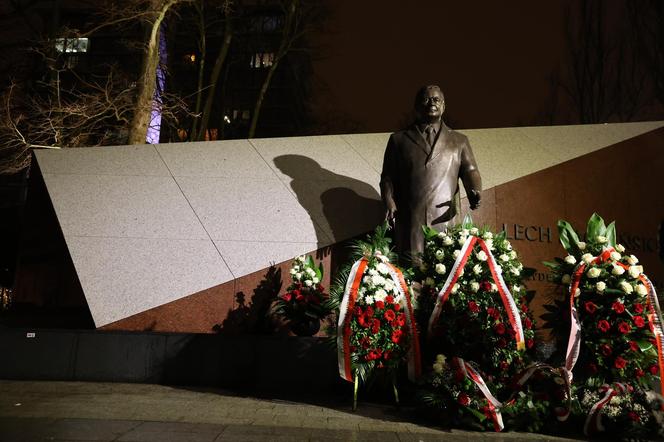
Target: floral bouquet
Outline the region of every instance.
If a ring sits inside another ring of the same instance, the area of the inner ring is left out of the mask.
[[[379,226],[373,236],[367,241],[359,241],[355,243],[354,263],[349,271],[343,272],[333,292],[337,293],[339,317],[338,315],[337,340],[339,371],[342,378],[355,383],[354,396],[354,409],[357,402],[357,390],[360,382],[365,383],[376,371],[381,370],[389,374],[392,380],[396,400],[398,403],[398,393],[396,387],[396,374],[398,369],[407,358],[409,362],[409,373],[413,379],[419,375],[419,344],[413,314],[410,291],[400,270],[389,262],[393,256],[389,249],[389,239],[385,236],[387,226]]]
[[[566,300],[546,306],[549,313],[543,316],[559,341],[560,347],[565,348],[564,367],[571,381],[573,372],[582,397],[582,410],[590,417],[594,406],[587,407],[590,397],[598,391],[612,391],[616,397],[632,393],[632,388],[640,395],[639,390],[649,389],[657,381],[664,362],[662,358],[662,332],[661,313],[653,285],[644,274],[637,257],[626,253],[625,248],[616,242],[615,223],[606,226],[601,216],[593,214],[588,223],[585,242],[581,240],[570,224],[562,220],[558,222],[560,240],[569,255],[544,264],[552,269],[556,281],[566,292]],[[627,384],[631,385],[618,389],[613,386]],[[628,415],[615,416],[619,421]],[[592,431],[594,427],[586,425]]]
[[[492,380],[493,385],[498,388],[497,394],[501,395],[510,383],[510,378],[524,368],[530,359],[529,353],[534,352],[534,321],[527,305],[534,293],[526,291],[521,279],[529,273],[524,269],[511,245],[503,233],[495,235],[488,230],[475,227],[470,219],[466,219],[463,224],[450,228],[444,233],[425,227],[426,243],[421,265],[415,276],[416,280],[422,281],[418,302],[418,319],[424,334],[426,329],[428,355],[439,353],[457,356],[476,363]]]
[[[321,283],[323,272],[322,262],[317,268],[312,256],[297,256],[293,261],[290,273],[292,280],[285,293],[278,298],[274,307],[274,312],[289,321],[290,328],[296,335],[314,335],[320,326],[320,320],[330,312],[325,305],[328,298]]]

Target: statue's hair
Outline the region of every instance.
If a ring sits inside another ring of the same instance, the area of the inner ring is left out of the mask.
[[[420,88],[419,88],[415,96],[415,100],[414,103],[416,107],[422,102],[422,98],[425,94],[428,91],[434,89],[439,91],[444,101],[444,95],[441,88],[437,85],[427,85]]]

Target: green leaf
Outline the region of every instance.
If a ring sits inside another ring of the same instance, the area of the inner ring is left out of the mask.
[[[615,247],[617,243],[617,236],[615,226],[615,221],[613,221],[607,226],[606,231],[606,235],[608,242],[609,246]]]
[[[422,228],[426,240],[430,240],[436,237],[438,233],[436,230],[428,226],[424,225],[423,224]]]
[[[606,227],[603,218],[596,213],[594,213],[589,220],[587,226],[586,235],[587,241],[591,242],[595,241],[597,236],[606,236]]]
[[[565,249],[569,253],[573,254],[578,251],[578,246],[579,238],[577,234],[572,227],[571,224],[564,220],[558,220],[557,225],[559,234],[559,238],[562,245]]]
[[[639,347],[642,352],[645,352],[653,348],[653,346],[649,341],[643,340],[638,340],[637,343]]]
[[[555,262],[547,261],[543,261],[542,263],[544,266],[553,270],[555,270],[559,268],[559,264]]]

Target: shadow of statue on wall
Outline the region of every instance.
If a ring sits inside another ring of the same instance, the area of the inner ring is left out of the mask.
[[[381,221],[384,215],[383,203],[377,190],[366,182],[347,176],[335,173],[322,167],[313,159],[300,155],[282,155],[274,158],[274,164],[285,174],[292,178],[290,185],[302,207],[308,212],[317,235],[318,249],[349,239],[373,230]]]
[[[235,294],[236,299],[235,303],[237,307],[229,311],[226,318],[222,323],[214,326],[213,330],[221,334],[231,335],[248,334],[272,334],[278,328],[270,314],[271,305],[276,299],[283,285],[281,269],[272,265],[267,271],[260,283],[253,290],[253,294],[250,301],[247,304],[245,292],[240,291]]]

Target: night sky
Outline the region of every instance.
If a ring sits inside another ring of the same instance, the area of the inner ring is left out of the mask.
[[[322,58],[314,64],[317,82],[317,117],[331,119],[332,132],[386,132],[398,129],[407,122],[415,91],[423,84],[436,83],[442,87],[447,101],[446,119],[451,126],[462,129],[551,124],[544,118],[552,92],[549,81],[551,74],[566,72],[567,56],[566,41],[567,1],[536,2],[523,0],[506,2],[480,1],[457,2],[445,1],[404,2],[396,0],[373,1],[329,0],[333,3],[327,23],[327,32],[315,41],[322,46],[318,54]]]

